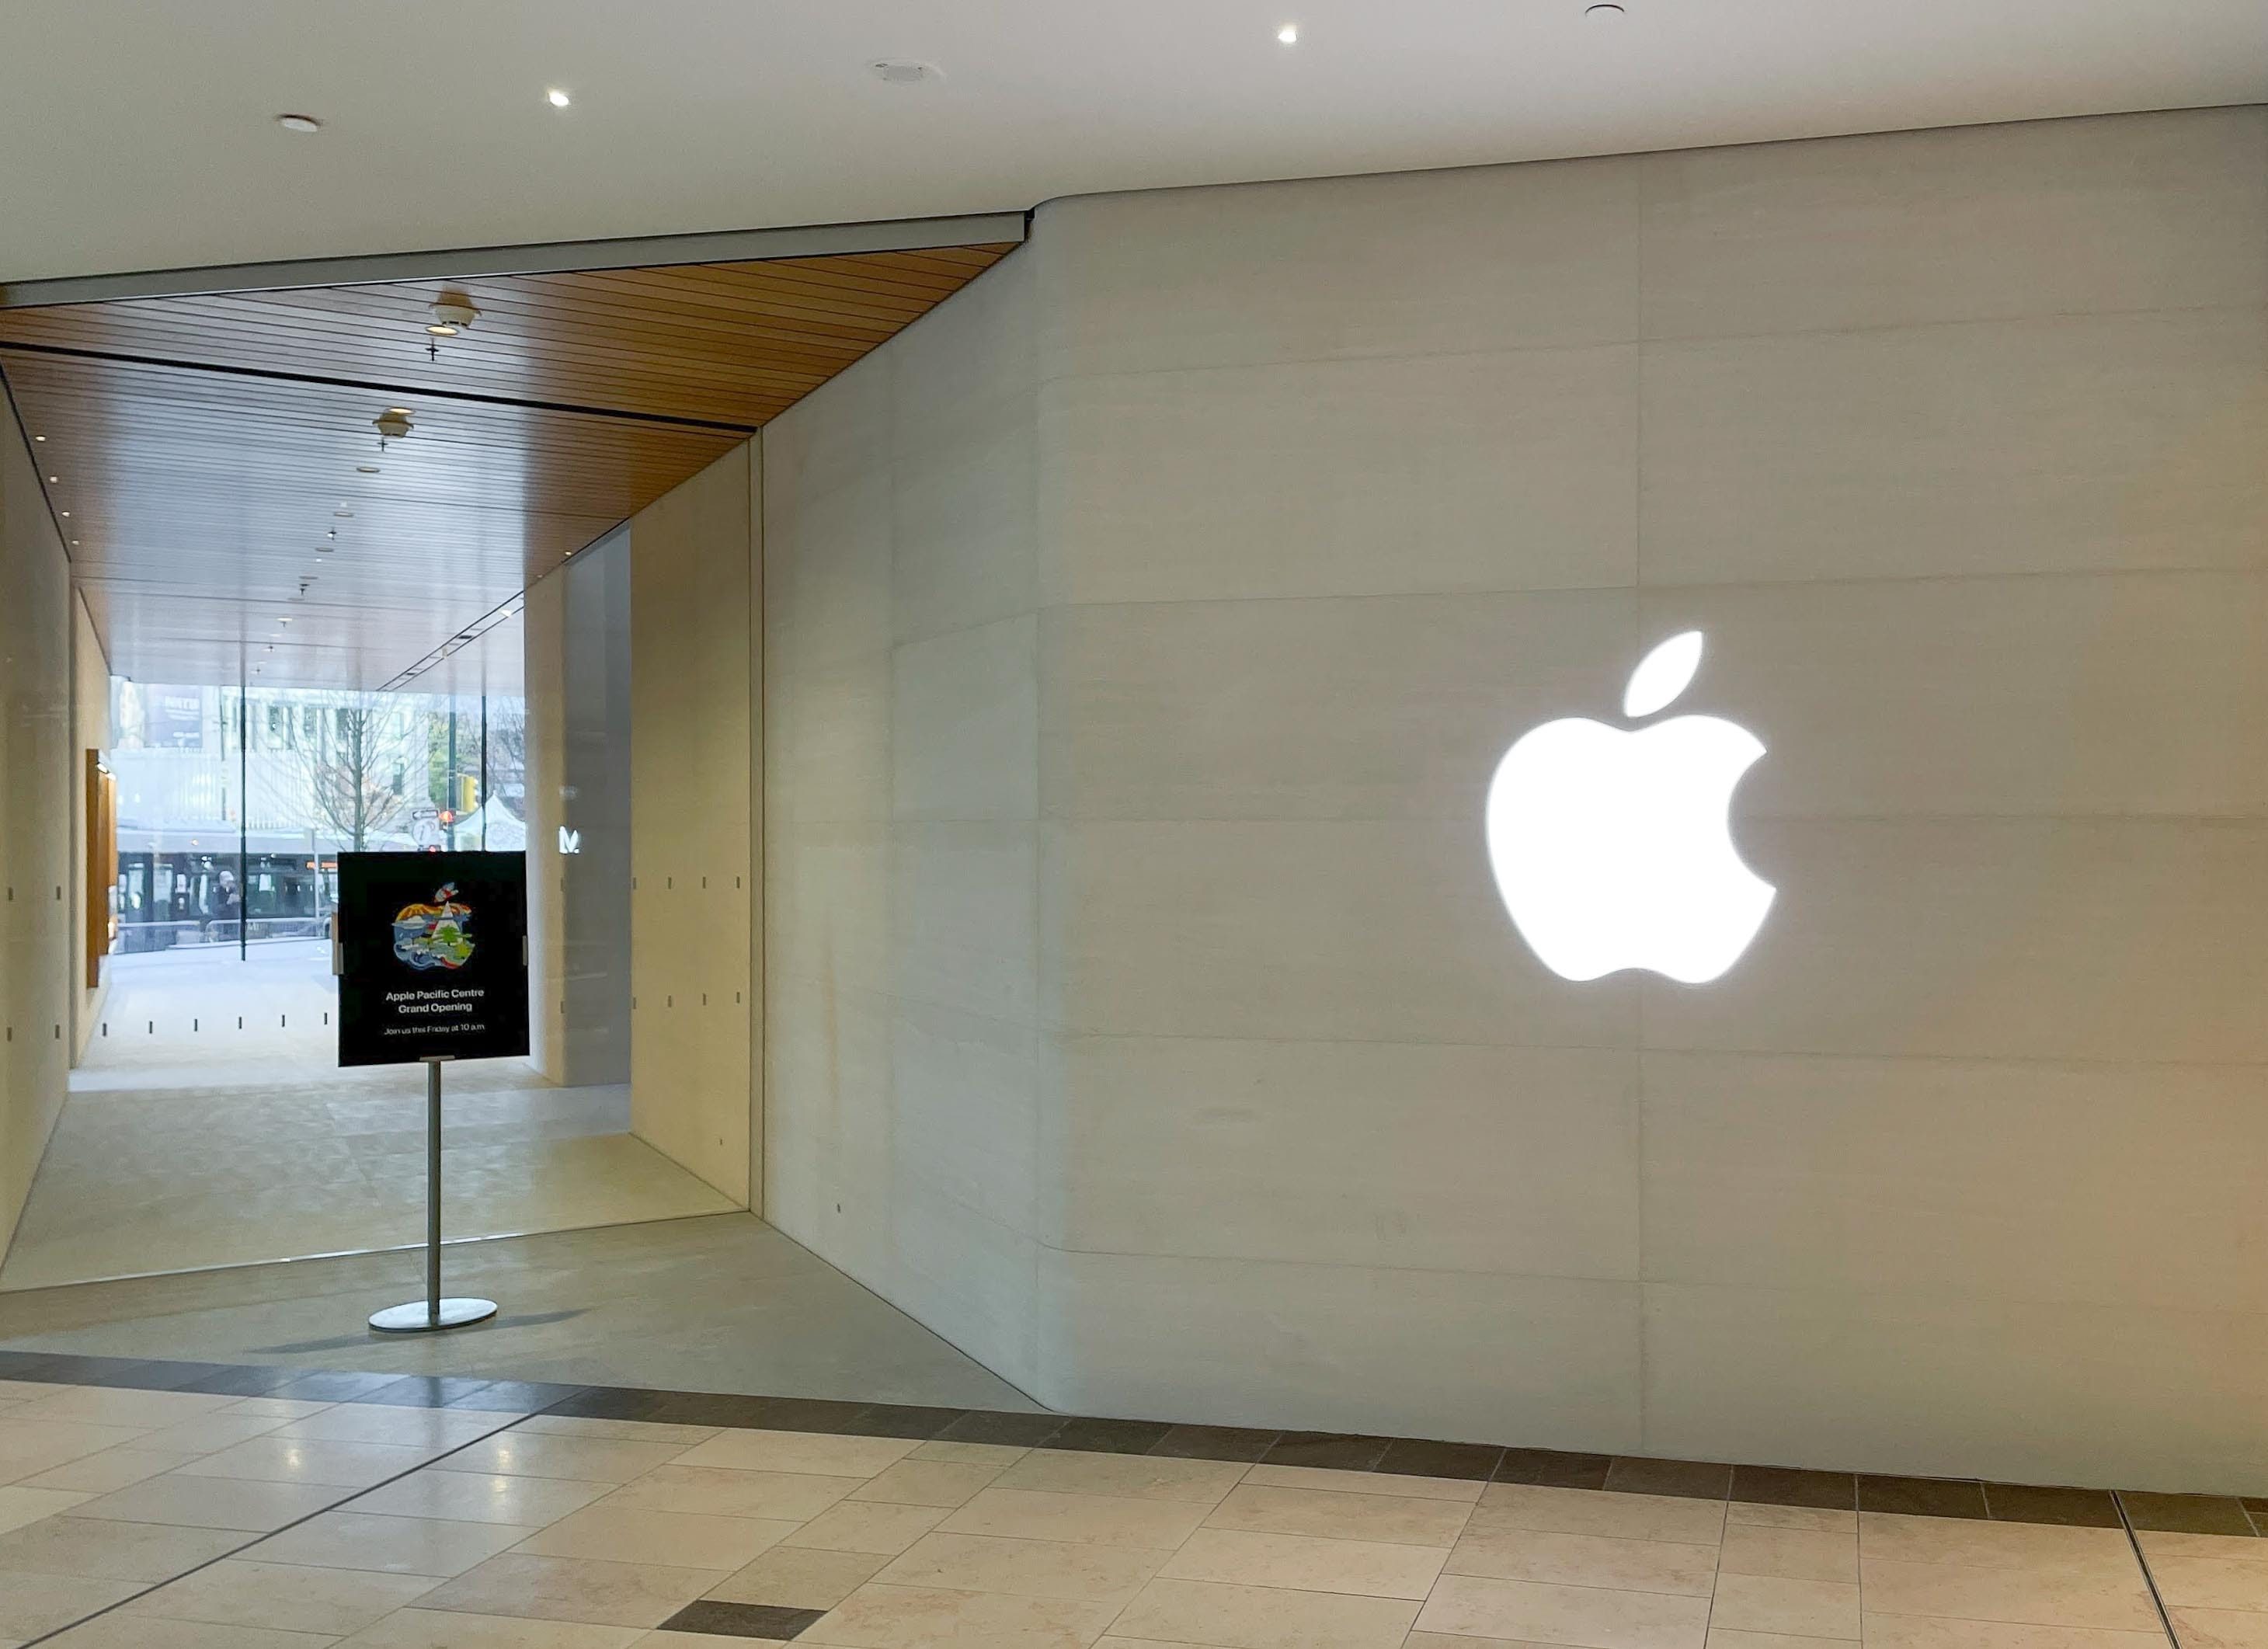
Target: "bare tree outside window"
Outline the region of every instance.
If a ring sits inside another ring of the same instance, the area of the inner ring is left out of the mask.
[[[366,851],[374,838],[394,830],[409,813],[412,801],[405,786],[413,755],[417,755],[417,721],[397,697],[372,693],[338,691],[320,695],[314,734],[303,743],[296,756],[305,770],[313,819],[350,850]]]

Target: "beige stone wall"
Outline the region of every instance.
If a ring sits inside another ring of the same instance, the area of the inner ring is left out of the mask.
[[[1033,269],[1021,252],[770,425],[763,435],[768,857],[768,1218],[1012,1381],[1028,1380],[1034,1359],[1039,1066],[1037,684]]]
[[[0,1042],[0,1234],[11,1233],[65,1094],[77,988],[73,973],[75,902],[68,889],[78,858],[72,842],[72,600],[66,554],[46,506],[15,409],[0,393],[0,996],[5,1034]]]
[[[762,754],[755,714],[758,642],[755,610],[757,467],[753,445],[739,447],[634,517],[630,528],[632,1027],[630,1061],[634,1132],[733,1199],[747,1204],[761,1184],[762,1097],[755,1052],[760,1007],[756,919],[761,842],[755,785]]]
[[[774,706],[771,805],[825,810],[774,864],[774,1072],[775,1197],[792,1137],[813,1139],[793,1232],[1061,1408],[1860,1469],[2196,1488],[2268,1490],[2268,110],[2242,107],[1433,173],[1068,200],[1042,208],[1024,250],[768,435],[768,627],[795,702]],[[1623,681],[1650,641],[1697,626],[1709,652],[1681,707],[1736,718],[1769,748],[1735,799],[1738,839],[1779,899],[1749,955],[1711,987],[1626,975],[1572,985],[1535,961],[1498,904],[1481,839],[1482,792],[1505,747],[1544,718],[1617,716]],[[1021,794],[1011,605],[987,606],[1005,564],[1037,578],[1038,891],[1003,814]],[[923,407],[953,407],[961,457],[917,473],[895,445]],[[904,1004],[1015,1026],[1041,1027],[1010,1055],[954,1027],[924,1036]],[[969,320],[1021,279],[1030,304],[988,349]],[[899,614],[966,598],[963,629],[924,635]],[[976,416],[1027,335],[1032,386]],[[1027,1362],[962,1325],[1029,1322]],[[914,1212],[960,1167],[953,1222]],[[1036,556],[1006,554],[1029,487]],[[961,1215],[1012,1179],[1012,1218]],[[966,562],[909,551],[932,541],[991,546]],[[907,1072],[938,1097],[914,1131]],[[957,328],[972,347],[909,364]]]

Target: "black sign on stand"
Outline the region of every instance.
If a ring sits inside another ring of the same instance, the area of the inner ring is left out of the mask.
[[[339,900],[335,928],[339,989],[339,1056],[342,1067],[423,1062],[427,1071],[428,1230],[426,1298],[373,1313],[369,1324],[382,1332],[421,1332],[452,1328],[494,1316],[497,1305],[485,1299],[443,1297],[441,1290],[442,1066],[455,1059],[524,1056],[530,1050],[526,948],[526,857],[521,853],[467,851],[434,854],[345,853],[339,856]]]
[[[438,1056],[454,1059],[523,1056],[529,1052],[526,858],[523,853],[467,851],[436,853],[342,853],[338,858],[340,929],[339,1062],[342,1067],[410,1063]]]

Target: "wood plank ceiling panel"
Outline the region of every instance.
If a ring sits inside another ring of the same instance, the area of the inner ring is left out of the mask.
[[[0,311],[0,369],[14,395],[83,588],[118,669],[144,681],[224,681],[256,668],[269,682],[373,686],[410,664],[745,438],[764,422],[966,284],[1012,248],[990,246],[762,262],[306,289]],[[446,292],[470,300],[479,317],[457,337],[431,338],[431,303]],[[390,406],[408,410],[416,431],[381,452],[372,419]]]

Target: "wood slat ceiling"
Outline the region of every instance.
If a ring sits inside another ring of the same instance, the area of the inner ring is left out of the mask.
[[[64,534],[115,670],[144,681],[220,681],[256,662],[268,682],[376,686],[744,439],[762,423],[982,273],[1012,247],[984,247],[749,263],[389,283],[0,311],[0,360]],[[464,294],[482,312],[470,329],[429,350],[430,305],[444,292]],[[390,405],[409,410],[416,433],[380,452],[372,419]]]

